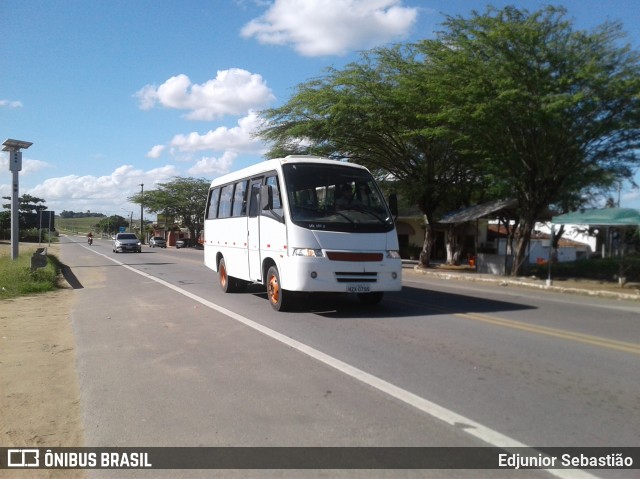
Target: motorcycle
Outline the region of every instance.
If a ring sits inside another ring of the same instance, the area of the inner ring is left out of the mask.
[[[91,246],[93,241],[93,239],[90,235],[90,237],[88,237],[88,242],[89,246]]]

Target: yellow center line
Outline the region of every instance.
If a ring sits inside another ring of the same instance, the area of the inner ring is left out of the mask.
[[[474,312],[464,313],[457,313],[452,309],[411,301],[401,301],[402,305],[408,303],[419,306],[424,306],[430,309],[441,312],[450,314],[457,317],[520,330],[543,335],[572,341],[601,347],[623,352],[640,355],[640,344],[626,342],[603,338],[596,336],[573,332],[545,326],[528,324],[522,322]]]
[[[478,313],[453,313],[455,316],[511,328],[553,337],[597,346],[624,352],[640,355],[640,345],[626,342],[603,338],[595,336],[563,330],[539,325],[533,325],[512,320],[505,319]]]

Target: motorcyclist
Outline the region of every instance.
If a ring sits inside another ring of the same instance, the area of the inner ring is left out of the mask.
[[[89,232],[87,238],[88,236],[88,243],[91,247],[93,241],[93,237],[92,232]]]

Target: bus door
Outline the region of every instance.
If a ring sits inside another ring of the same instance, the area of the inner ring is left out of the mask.
[[[249,268],[249,276],[252,281],[260,282],[262,280],[260,242],[260,199],[259,195],[261,186],[263,182],[263,177],[251,179],[250,192],[247,239]]]

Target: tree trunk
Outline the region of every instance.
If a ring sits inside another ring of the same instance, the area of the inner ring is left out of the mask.
[[[522,219],[518,227],[516,234],[516,242],[511,273],[511,276],[517,276],[521,274],[524,263],[527,259],[527,250],[530,242],[531,234],[535,225],[535,221],[528,219]]]
[[[433,229],[425,214],[425,220],[426,224],[425,235],[422,250],[419,256],[419,267],[424,268],[429,268],[430,264],[430,260],[431,252],[433,244]]]
[[[445,232],[445,241],[447,257],[446,263],[449,265],[459,265],[463,246],[464,233],[466,225],[453,224],[448,226]]]
[[[551,237],[549,260],[550,262],[554,263],[558,262],[558,253],[559,243],[564,233],[565,227],[563,223],[557,231],[553,232],[552,239]]]

